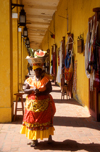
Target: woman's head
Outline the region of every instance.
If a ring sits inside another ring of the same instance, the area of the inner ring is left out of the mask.
[[[43,64],[44,63],[34,63],[33,65],[33,69],[35,72],[36,77],[39,78],[40,78],[42,74]]]
[[[37,68],[33,71],[35,71],[35,74],[37,78],[40,78],[42,74],[42,69],[41,68]]]

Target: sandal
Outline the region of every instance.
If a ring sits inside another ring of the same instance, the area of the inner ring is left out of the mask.
[[[28,142],[27,145],[31,145],[31,142]]]
[[[38,142],[38,140],[32,140],[32,142],[30,146],[33,147],[37,146]]]

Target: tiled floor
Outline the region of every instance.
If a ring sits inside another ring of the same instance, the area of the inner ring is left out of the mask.
[[[74,151],[83,152],[100,152],[100,122],[96,122],[90,115],[86,109],[79,104],[73,99],[67,99],[61,100],[61,98],[60,87],[56,86],[52,83],[53,85],[53,89],[52,93],[51,93],[54,99],[56,106],[56,113],[54,119],[55,135],[54,133],[53,139],[53,143],[49,145],[47,142],[47,139],[44,139],[44,141],[39,140],[39,144],[38,145],[35,149],[26,144],[30,141],[24,136],[26,135],[21,135],[19,132],[21,127],[22,119],[22,113],[18,111],[18,116],[16,117],[16,121],[11,123],[0,123],[0,152],[38,152],[42,151],[49,152],[66,152],[66,151],[70,152]],[[20,107],[20,102],[19,105]]]

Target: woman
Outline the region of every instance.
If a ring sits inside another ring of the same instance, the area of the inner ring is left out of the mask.
[[[33,70],[35,71],[35,75],[34,79],[30,78],[29,77],[26,81],[25,93],[29,94],[28,95],[26,99],[25,106],[25,111],[23,119],[23,125],[22,125],[20,133],[22,134],[26,134],[26,136],[27,138],[32,140],[31,146],[33,147],[37,145],[39,137],[42,141],[43,138],[48,138],[48,141],[51,142],[52,140],[52,135],[54,134],[53,119],[55,112],[56,111],[54,102],[52,96],[49,94],[52,90],[51,84],[49,80],[49,77],[42,73],[42,64],[41,64],[38,63],[33,65]]]

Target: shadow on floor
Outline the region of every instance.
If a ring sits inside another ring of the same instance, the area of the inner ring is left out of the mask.
[[[23,119],[23,115],[16,115],[16,119],[14,121],[14,115],[13,118],[12,122],[9,122],[5,123],[7,122],[3,123],[0,123],[1,124],[22,124]]]
[[[23,116],[21,115],[17,115],[16,118],[16,120],[12,120],[12,122],[10,122],[0,123],[1,124],[12,124],[10,125],[17,124],[15,125],[19,124],[22,124],[23,118]]]
[[[35,149],[44,150],[56,150],[54,151],[58,150],[62,150],[69,151],[67,150],[71,151],[84,150],[86,150],[90,152],[100,152],[100,144],[93,144],[95,143],[87,144],[81,143],[83,144],[81,144],[73,140],[64,140],[63,142],[59,142],[53,141],[52,144],[48,144],[47,141],[44,141],[43,143],[43,141],[39,143]]]
[[[92,117],[66,117],[60,116],[62,117],[58,116],[54,116],[54,121],[53,122],[54,126],[66,126],[66,130],[68,126],[69,127],[80,127],[89,128],[93,129],[100,130],[100,122],[96,122],[95,119],[94,121]],[[22,124],[23,118],[23,116],[21,115],[17,115],[16,118],[16,120],[10,123],[7,124]]]
[[[77,102],[77,101],[72,98],[70,99],[61,99],[63,100],[59,99],[54,99],[54,102],[57,103],[62,103],[60,104],[64,103],[68,104],[72,104],[80,106],[83,106]]]
[[[95,129],[100,130],[100,123],[95,121],[92,117],[66,117],[60,116],[62,117],[58,116],[54,116],[54,126],[63,126],[70,127],[68,126],[73,127],[82,127]]]

